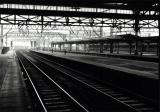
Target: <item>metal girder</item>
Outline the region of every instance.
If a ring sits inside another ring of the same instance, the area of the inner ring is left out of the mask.
[[[43,3],[45,4],[36,4],[38,7],[38,5],[41,6],[61,6],[70,7],[74,9],[87,8],[97,8],[110,9],[114,9],[129,10],[133,10],[137,9],[143,11],[143,10],[146,11],[146,10],[149,11],[149,10],[154,11],[158,11],[158,6],[154,5],[151,5],[155,3],[136,4],[123,4],[125,3],[119,4],[111,4],[107,3],[103,4],[96,3],[92,4],[82,4],[84,5],[79,4],[75,4],[71,5],[73,4],[68,4],[68,2],[64,4],[53,4],[55,5],[47,4]],[[27,4],[23,4],[17,3],[17,5],[29,5]],[[33,4],[28,4],[31,5],[35,5]],[[7,3],[8,5],[9,5],[9,3]],[[10,5],[14,5],[12,4],[10,4]]]
[[[44,28],[46,26],[87,26],[92,27],[90,26],[101,27],[111,27],[116,28],[120,30],[124,28],[132,28],[134,27],[134,23],[135,21],[131,19],[111,19],[95,18],[89,19],[91,18],[71,17],[65,18],[67,17],[44,16],[43,18],[43,22],[42,21],[42,17],[40,16],[34,16],[16,15],[0,15],[0,24],[3,24],[7,25],[11,24],[20,26],[29,25],[37,25],[41,26],[43,24]],[[139,24],[139,27],[142,28],[158,28],[157,24],[157,20],[152,20],[144,21],[146,20],[141,20]]]
[[[157,15],[140,15],[138,16],[134,14],[124,14],[110,13],[106,13],[98,12],[100,13],[92,12],[86,12],[70,11],[57,11],[51,10],[53,11],[49,10],[36,10],[20,9],[14,9],[4,8],[0,8],[0,14],[4,14],[19,15],[30,15],[47,16],[55,16],[72,17],[78,17],[95,18],[104,18],[121,19],[134,19],[136,18],[140,20],[158,20],[159,18],[159,16]]]
[[[1,4],[16,4],[33,5],[38,5],[55,6],[66,6],[74,8],[79,8],[84,7],[89,8],[99,8],[114,9],[131,10],[136,10],[134,9],[143,10],[152,10],[157,11],[159,6],[153,5],[159,3],[159,0],[1,0],[0,3]]]
[[[89,4],[87,5],[91,4],[94,5],[92,4],[99,3],[96,5],[100,4],[111,3],[128,3],[132,4],[143,3],[155,3],[160,1],[156,0],[2,0],[4,1],[0,1],[0,3],[7,3],[14,4],[12,3],[19,4],[36,4],[34,5],[39,4],[53,5],[62,4],[64,6],[65,4],[74,5],[78,4],[82,5],[85,4]]]
[[[91,27],[92,24],[92,26],[101,27],[111,27],[120,29],[127,28],[133,28],[134,24],[134,20],[120,19],[110,19],[96,18],[92,18],[92,22],[90,19],[91,18],[86,18],[72,17],[68,17],[67,22],[65,17],[52,17],[44,16],[43,23],[44,28],[46,26],[87,26]],[[7,25],[11,24],[20,26],[29,25],[42,25],[42,23],[41,16],[33,16],[15,15],[6,15],[4,16],[0,15],[0,24],[4,24]],[[156,26],[157,22],[156,20],[150,20],[146,21],[142,20],[141,22],[140,20],[139,27],[142,28],[158,28],[158,26]]]

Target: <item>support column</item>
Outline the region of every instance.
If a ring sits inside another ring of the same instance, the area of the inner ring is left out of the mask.
[[[140,53],[141,57],[143,55],[144,47],[144,43],[145,42],[141,41],[141,55]]]
[[[3,25],[1,25],[0,36],[0,55],[2,50],[3,44]]]
[[[38,47],[37,46],[37,44],[35,40],[34,42],[34,48]]]
[[[55,50],[56,52],[56,44],[54,44]]]
[[[43,41],[42,44],[43,42],[42,49],[45,50],[45,36],[42,35],[44,28],[43,24],[44,20],[43,16],[41,16],[41,38],[43,38],[42,41]]]
[[[158,52],[157,55],[158,53],[159,64],[160,62],[160,40],[158,43],[157,49],[158,47]],[[159,41],[160,39],[160,7],[159,10],[159,17],[158,22],[159,34]],[[160,64],[159,65],[158,69],[159,68],[158,70],[159,78],[160,80]],[[159,110],[160,108],[160,102],[159,104]],[[160,3],[157,5],[160,6]],[[160,88],[159,91],[160,93]],[[160,81],[159,82],[160,84]]]
[[[136,38],[135,43],[135,55],[138,55],[138,40]],[[136,33],[136,37],[138,35],[137,31]]]
[[[72,44],[69,44],[69,51],[72,51]]]
[[[140,29],[139,26],[139,16],[138,18],[139,14],[140,11],[139,10],[135,10],[134,13],[136,15],[135,20],[134,28],[135,32],[135,36],[138,37],[138,33]],[[136,38],[135,43],[135,55],[138,55],[138,40]]]
[[[159,10],[159,17],[158,22],[159,34],[159,42],[157,44],[157,55],[159,59],[159,64],[160,62],[160,7]],[[160,77],[160,69],[159,71],[159,79]],[[159,70],[160,68],[160,63],[159,65]],[[158,5],[159,7],[160,5],[160,4]]]
[[[111,42],[110,45],[110,53],[113,53],[113,42]]]
[[[86,44],[84,44],[84,50],[86,53]]]
[[[133,43],[129,42],[129,52],[130,56],[132,52],[132,44]]]
[[[31,47],[32,49],[33,45],[33,41],[30,41]]]
[[[147,41],[146,51],[149,52],[150,47],[150,43],[148,42]]]
[[[53,41],[52,43],[51,41],[51,47],[53,50],[54,45]]]
[[[119,54],[119,40],[117,43],[117,54]]]
[[[113,36],[113,32],[114,28],[112,27],[110,27],[110,36],[112,37]]]
[[[160,8],[159,9],[159,17],[158,21],[159,35],[159,40],[158,38],[159,41],[157,45],[157,49],[158,53],[157,51],[159,61],[158,68],[158,76],[159,74],[158,79],[160,79]],[[158,103],[158,108],[159,106],[158,110],[160,110],[160,103]],[[160,7],[160,2],[159,1],[158,7]],[[160,93],[160,89],[158,89],[159,94]],[[160,82],[159,80],[159,84],[160,86]],[[160,98],[160,97],[159,96],[159,98]]]
[[[100,43],[100,53],[103,53],[103,49],[104,43]]]
[[[103,38],[103,27],[100,27],[100,38]]]
[[[59,44],[60,52],[61,50],[61,46],[63,45]]]
[[[79,49],[79,44],[76,44],[76,51],[80,50]]]
[[[41,49],[40,48],[40,38],[42,37],[40,37],[36,39],[37,46],[37,50]]]
[[[13,41],[10,41],[10,46],[12,50],[13,47]]]
[[[106,51],[107,53],[108,51],[108,47],[109,49],[108,45],[109,47],[108,42],[106,42],[106,47],[105,45]]]

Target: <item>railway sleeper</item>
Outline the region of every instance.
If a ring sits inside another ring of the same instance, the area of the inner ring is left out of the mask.
[[[154,112],[154,110],[155,109],[146,107],[144,108],[140,108],[139,110],[143,112]]]
[[[148,107],[146,104],[140,103],[136,103],[138,104],[130,104],[131,106],[137,108]]]
[[[55,110],[49,110],[49,112],[71,112],[73,110],[71,109],[59,109]]]
[[[57,94],[57,92],[53,91],[49,92],[40,92],[40,94],[45,95],[50,95]]]
[[[58,97],[60,96],[56,94],[52,94],[54,95],[50,95],[42,96],[45,98]]]
[[[65,104],[65,102],[63,101],[56,101],[52,102],[45,102],[46,105],[50,105],[61,104]]]
[[[55,90],[47,89],[41,89],[40,92],[53,92]]]
[[[58,99],[58,101],[62,99],[61,97],[52,97],[50,98],[45,98],[42,100],[47,101],[57,101]]]
[[[123,102],[127,103],[127,104],[137,104],[138,102],[137,100],[130,99],[130,100],[123,100]],[[122,100],[121,100],[122,101]]]
[[[47,109],[52,110],[63,109],[67,109],[71,106],[64,104],[59,104],[57,105],[46,105],[47,107]]]
[[[112,96],[116,97],[123,96],[122,94],[118,93],[113,93]]]

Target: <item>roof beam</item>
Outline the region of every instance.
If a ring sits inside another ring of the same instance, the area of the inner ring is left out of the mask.
[[[0,2],[3,3],[18,3],[23,4],[21,3],[26,4],[32,4],[43,3],[43,4],[47,2],[49,3],[50,1],[51,5],[53,3],[66,3],[64,2],[72,3],[76,3],[74,4],[79,3],[151,3],[160,1],[158,0],[93,0],[95,1],[91,0],[4,0]]]
[[[62,6],[79,7],[88,7],[99,8],[118,9],[135,10],[133,9],[146,10],[158,10],[158,7],[153,7],[152,4],[159,3],[159,1],[157,0],[1,0],[0,3],[1,4],[19,4],[36,5],[40,5],[57,6]],[[117,3],[123,3],[121,4],[115,4]]]
[[[39,10],[23,9],[14,9],[4,8],[0,8],[0,14],[4,14],[19,15],[30,15],[47,16],[54,16],[71,17],[79,17],[96,18],[103,18],[120,19],[133,19],[133,20],[138,17],[134,14],[125,14],[109,13],[102,13],[90,12],[86,12],[70,11],[61,11],[45,10]],[[138,18],[140,20],[158,20],[159,18],[159,16],[157,15],[139,15]]]

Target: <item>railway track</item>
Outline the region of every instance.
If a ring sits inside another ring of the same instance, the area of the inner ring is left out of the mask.
[[[88,110],[86,109],[80,104],[71,96],[62,88],[53,80],[38,67],[27,58],[22,55],[23,54],[17,53],[18,57],[24,75],[25,74],[26,74],[28,79],[32,86],[32,90],[36,93],[36,96],[34,96],[38,99],[41,109],[37,111],[39,112],[88,112]]]
[[[67,93],[73,95],[72,92],[76,91],[74,89],[80,88],[80,90],[77,94],[76,92],[76,96],[74,95],[79,102],[85,106],[81,106],[86,109],[85,110],[93,112],[107,112],[105,111],[112,112],[118,111],[121,112],[136,112],[136,111],[130,108],[127,107],[129,106],[124,105],[119,102],[118,102],[114,99],[106,95],[105,95],[98,91],[92,88],[87,84],[81,82],[80,80],[78,81],[72,78],[70,78],[69,82],[72,82],[72,86],[76,85],[76,88],[72,88],[71,93]],[[44,73],[45,74],[50,77],[50,76],[51,75],[47,73],[53,73],[56,72],[55,69],[51,68],[53,71],[50,70],[48,66],[39,61],[38,60],[39,64],[35,62],[37,61],[36,60],[25,54],[25,57],[29,57],[26,59],[33,65],[37,67],[35,68],[39,68],[38,70],[40,70],[42,72],[47,70],[48,72],[46,73],[48,74]],[[56,82],[64,82],[61,80],[56,80]],[[24,68],[30,68],[31,65],[27,66]],[[69,79],[69,77],[65,76],[66,79]],[[32,72],[36,69],[34,69],[30,71],[32,71]],[[66,89],[66,88],[61,85],[62,87]],[[47,88],[45,85],[44,89]],[[76,109],[75,109],[75,112],[78,110]],[[89,99],[89,102],[86,100]],[[49,103],[53,102],[55,101],[52,101]],[[16,54],[20,55],[19,53]],[[78,100],[83,99],[80,101]],[[47,69],[45,69],[46,66]],[[62,74],[65,75],[65,73]],[[54,77],[50,78],[53,79],[53,78]],[[39,91],[39,90],[40,89],[36,90]],[[84,97],[81,96],[84,95]],[[77,95],[78,97],[78,98],[76,97]],[[25,64],[26,66],[26,61]],[[59,73],[58,76],[60,75]],[[42,100],[43,102],[43,97]],[[80,102],[83,101],[85,102]],[[75,106],[70,106],[73,107]],[[39,65],[37,66],[35,65]],[[43,66],[41,65],[45,65]],[[38,67],[40,66],[42,67]],[[35,80],[37,80],[36,78]],[[44,85],[43,83],[42,85]],[[41,82],[41,79],[40,80]]]
[[[122,89],[124,88],[119,88],[115,87],[111,84],[109,84],[107,85],[95,80],[85,76],[88,76],[84,74],[71,68],[69,68],[65,66],[50,60],[38,55],[34,54],[37,58],[38,60],[47,65],[51,67],[54,65],[54,69],[55,69],[61,72],[63,71],[64,73],[77,80],[78,80],[83,83],[86,84],[92,88],[102,93],[103,94],[108,96],[114,99],[118,102],[119,102],[128,107],[137,112],[158,112],[158,108],[150,99],[146,99],[145,97],[131,93],[129,91]]]

